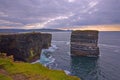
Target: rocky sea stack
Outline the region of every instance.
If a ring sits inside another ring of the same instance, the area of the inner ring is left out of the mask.
[[[71,35],[71,54],[74,55],[83,56],[87,56],[94,57],[95,55],[95,57],[99,55],[98,39],[98,33],[100,32],[93,30],[83,30],[85,31],[79,30],[75,30],[77,31],[73,31]]]
[[[31,62],[36,60],[39,59],[41,52],[42,49],[44,48],[48,48],[51,44],[52,35],[51,34],[43,33],[39,33],[33,32],[31,33],[26,33],[10,34],[0,34],[0,52],[3,53],[7,53],[8,57],[9,55],[13,55],[15,60],[23,61],[27,62]]]

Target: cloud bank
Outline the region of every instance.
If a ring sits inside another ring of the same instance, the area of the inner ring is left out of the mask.
[[[108,24],[120,24],[120,17],[119,19],[120,13],[120,1],[118,0],[0,0],[0,28],[13,28],[26,29],[30,29],[49,28],[73,28],[77,26],[89,25]]]

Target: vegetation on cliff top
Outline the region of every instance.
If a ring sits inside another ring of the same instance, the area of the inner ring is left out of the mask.
[[[0,55],[0,80],[80,80],[79,78],[72,76],[67,75],[63,72],[65,71],[53,70],[51,70],[45,67],[38,63],[34,64],[27,63],[21,62],[15,62],[14,63],[13,58],[12,56],[8,57],[5,56],[7,55],[1,54]]]

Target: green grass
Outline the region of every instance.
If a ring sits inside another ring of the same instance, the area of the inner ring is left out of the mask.
[[[51,70],[45,67],[38,63],[34,64],[27,63],[21,62],[14,62],[11,60],[7,58],[0,58],[0,69],[4,69],[5,71],[9,73],[9,75],[6,75],[0,74],[0,80],[12,80],[12,77],[16,75],[20,75],[22,77],[27,78],[27,80],[81,80],[78,78],[73,76],[69,76],[64,73],[64,71],[55,70]]]
[[[4,74],[0,74],[0,80],[11,80],[13,79],[8,76],[2,75]]]

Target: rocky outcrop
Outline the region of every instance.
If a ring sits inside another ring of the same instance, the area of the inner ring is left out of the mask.
[[[17,60],[28,62],[31,62],[39,58],[41,53],[41,50],[44,48],[48,48],[50,46],[51,42],[52,35],[51,34],[43,33],[45,34],[41,33],[37,33],[33,32],[34,33],[27,33],[11,34],[1,34],[0,37],[0,52],[3,53],[7,53],[7,55],[13,55],[16,61]]]
[[[99,54],[98,39],[98,31],[90,30],[86,30],[82,31],[80,30],[76,30],[78,31],[73,31],[71,35],[71,53],[72,55],[87,56],[98,56]]]

